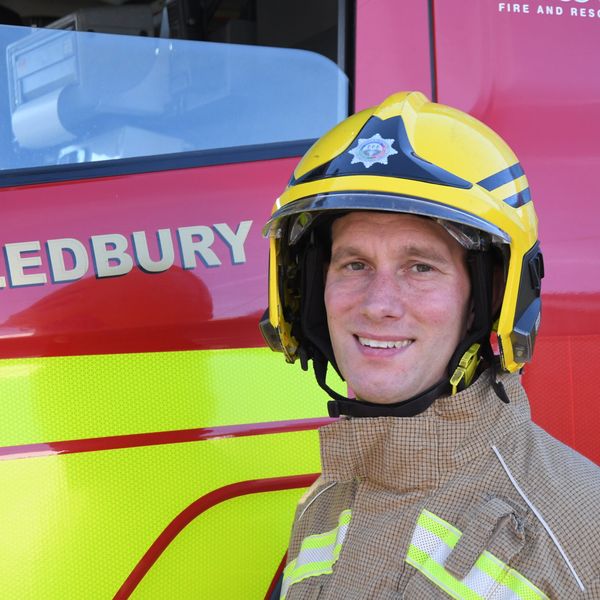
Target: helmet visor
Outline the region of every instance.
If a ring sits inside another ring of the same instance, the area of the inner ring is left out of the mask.
[[[330,214],[337,212],[344,213],[354,211],[371,211],[409,214],[432,218],[440,222],[459,243],[470,249],[481,249],[488,244],[510,244],[511,239],[509,235],[492,223],[478,216],[444,204],[423,198],[397,195],[359,192],[345,192],[311,196],[291,202],[275,211],[263,230],[265,237],[281,238],[287,235],[290,246],[298,242],[314,223],[317,217],[325,213]],[[489,234],[483,237],[476,232]]]

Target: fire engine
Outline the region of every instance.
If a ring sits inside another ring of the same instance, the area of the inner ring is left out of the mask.
[[[589,458],[600,463],[600,367],[600,213],[599,204],[600,79],[595,76],[600,47],[599,0],[533,0],[514,2],[487,0],[97,0],[2,0],[0,8],[0,297],[0,596],[21,599],[269,598],[285,554],[295,503],[320,470],[316,429],[327,422],[325,399],[311,376],[273,356],[263,343],[257,324],[267,304],[267,244],[260,231],[298,160],[314,140],[350,113],[375,104],[397,90],[420,90],[432,99],[468,111],[500,133],[515,150],[526,170],[538,216],[546,269],[542,320],[534,359],[523,374],[536,422]]]

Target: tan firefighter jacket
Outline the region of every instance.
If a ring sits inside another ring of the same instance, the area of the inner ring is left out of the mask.
[[[600,598],[600,469],[531,423],[528,402],[517,374],[501,376],[511,402],[504,405],[491,388],[487,371],[468,389],[453,397],[440,398],[422,414],[409,418],[394,417],[342,419],[321,430],[322,475],[298,506],[280,598],[295,600],[435,599],[439,598],[513,600]]]

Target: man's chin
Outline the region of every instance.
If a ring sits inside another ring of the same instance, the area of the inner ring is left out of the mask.
[[[401,403],[409,400],[418,396],[436,384],[434,382],[427,386],[419,385],[406,386],[400,389],[387,389],[382,385],[374,385],[357,389],[350,387],[353,395],[357,400],[367,402],[374,404],[389,405]]]
[[[368,402],[372,404],[389,405],[401,403],[410,399],[418,393],[410,395],[400,394],[402,395],[394,394],[387,395],[379,393],[375,394],[366,392],[368,393],[363,394],[355,393],[356,399],[359,401]]]

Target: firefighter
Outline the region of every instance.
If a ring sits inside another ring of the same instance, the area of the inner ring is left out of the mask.
[[[420,92],[394,94],[377,107],[354,114],[318,140],[301,160],[264,231],[270,239],[269,310],[261,325],[266,340],[290,362],[299,361],[305,370],[311,360],[317,382],[330,395],[329,415],[340,418],[320,431],[322,474],[298,506],[279,596],[286,599],[481,598],[600,598],[600,468],[534,425],[520,380],[521,367],[531,360],[541,313],[541,284],[544,272],[534,208],[524,171],[508,145],[484,124],[462,112],[427,100]],[[348,383],[348,396],[335,391],[326,376],[329,366]]]

